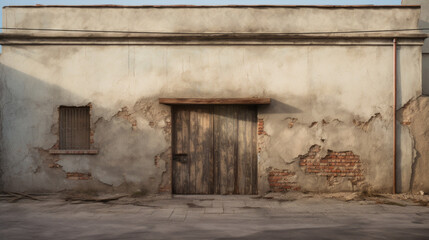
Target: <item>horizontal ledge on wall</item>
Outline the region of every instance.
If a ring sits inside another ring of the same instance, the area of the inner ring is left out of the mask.
[[[216,104],[226,104],[249,105],[257,105],[270,104],[271,102],[271,98],[159,98],[159,103],[163,104],[172,105],[203,104],[207,104],[207,105],[211,104],[215,105]]]
[[[372,33],[360,34],[293,34],[271,33],[203,33],[181,34],[146,33],[136,34],[131,33],[127,34],[116,34],[112,33],[106,34],[96,33],[52,35],[41,32],[26,34],[22,34],[9,31],[5,33],[0,33],[0,44],[7,45],[166,45],[170,44],[177,45],[268,45],[274,45],[278,44],[285,45],[383,45],[390,44],[393,38],[398,38],[398,45],[423,45],[423,42],[427,35],[418,33],[408,34],[401,33],[393,34],[376,34]]]
[[[275,5],[269,4],[247,5],[233,5],[235,4],[227,5],[186,5],[182,4],[172,5],[126,5],[110,4],[88,5],[49,5],[38,4],[34,5],[17,5],[5,6],[2,8],[254,8],[252,9],[259,8],[324,8],[322,9],[341,8],[351,9],[358,8],[370,8],[374,9],[393,8],[398,8],[402,9],[407,8],[420,8],[420,5],[360,5]]]
[[[95,155],[99,153],[98,149],[94,149],[80,150],[70,150],[56,149],[53,149],[49,150],[50,155],[51,154],[60,155]]]

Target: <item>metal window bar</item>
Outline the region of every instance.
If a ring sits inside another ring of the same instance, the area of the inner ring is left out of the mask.
[[[89,107],[74,107],[60,106],[59,111],[59,148],[67,150],[76,149],[90,149],[90,120]]]

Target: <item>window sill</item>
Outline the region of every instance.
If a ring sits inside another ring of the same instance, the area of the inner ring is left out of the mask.
[[[78,150],[74,150],[56,149],[53,149],[49,150],[50,155],[51,154],[60,155],[95,155],[99,153],[98,149],[94,149]]]

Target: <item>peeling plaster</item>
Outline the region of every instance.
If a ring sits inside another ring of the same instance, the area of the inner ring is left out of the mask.
[[[378,179],[386,178],[391,174],[385,170],[388,169],[390,162],[380,162],[369,159],[381,159],[383,154],[379,151],[389,142],[391,131],[387,126],[391,123],[387,120],[382,118],[380,113],[374,113],[367,121],[353,122],[352,119],[360,119],[355,116],[347,121],[339,118],[331,117],[326,117],[321,120],[315,121],[301,116],[305,121],[292,121],[300,116],[291,116],[280,120],[268,115],[257,116],[260,118],[264,118],[265,130],[269,135],[258,135],[258,141],[259,153],[260,189],[267,191],[269,188],[267,184],[266,174],[268,174],[267,169],[286,169],[292,172],[296,172],[296,176],[299,184],[302,188],[308,191],[354,191],[364,188],[370,188],[379,191],[386,191],[381,189],[380,186],[387,186],[388,182],[380,183]],[[300,159],[296,157],[312,147],[307,142],[319,142],[320,150],[320,159],[328,155],[328,149],[345,149],[348,151],[363,153],[360,157],[361,165],[361,170],[364,175],[360,181],[353,181],[339,177],[323,177],[324,181],[322,181],[316,176],[312,176],[304,173],[298,169],[298,163]],[[282,129],[277,128],[275,130],[271,127],[278,125],[277,121],[284,121],[293,122],[293,128],[289,128],[289,124]],[[356,146],[357,141],[362,143]],[[359,127],[356,127],[356,122]]]
[[[407,168],[402,170],[408,171],[409,175],[406,176],[400,175],[402,177],[401,182],[408,190],[415,193],[420,191],[429,192],[429,177],[427,173],[429,166],[429,144],[428,146],[429,138],[429,126],[428,122],[429,116],[429,97],[423,95],[417,98],[409,100],[407,103],[396,112],[400,124],[401,133],[405,131],[407,134],[408,138],[401,137],[402,139],[400,147],[400,151],[408,146],[403,146],[405,140],[407,140],[412,150],[405,158],[408,163]],[[401,162],[403,157],[401,153]]]
[[[309,128],[311,128],[317,125],[319,123],[316,121],[314,122],[312,122],[309,126]]]
[[[128,121],[132,125],[132,129],[135,130],[137,129],[137,121],[134,117],[130,116],[133,114],[131,112],[130,114],[127,107],[123,107],[120,111],[111,118],[122,118]]]
[[[134,112],[129,112],[127,107],[124,107],[108,121],[104,120],[97,120],[95,127],[95,143],[100,146],[100,152],[97,160],[102,159],[100,163],[91,162],[92,174],[94,177],[105,183],[116,187],[126,182],[139,185],[145,185],[144,187],[149,190],[154,187],[147,183],[154,180],[161,181],[161,177],[153,178],[157,175],[161,176],[167,167],[167,159],[159,158],[156,167],[153,160],[155,156],[160,156],[160,152],[162,153],[168,150],[169,143],[165,134],[165,130],[157,125],[159,120],[169,117],[161,110],[156,110],[151,104],[144,101],[139,101],[133,108]],[[150,192],[157,192],[153,188]],[[163,117],[158,117],[160,112]],[[150,122],[156,122],[156,124],[150,124]],[[133,126],[130,129],[129,125]]]
[[[316,144],[311,146],[307,154],[298,156],[300,168],[305,171],[306,174],[315,174],[322,177],[326,177],[328,186],[332,187],[339,184],[346,179],[352,184],[354,191],[354,186],[359,186],[363,179],[363,171],[362,171],[360,158],[351,151],[342,151],[338,152],[328,149],[326,154],[321,155],[321,146]]]
[[[357,127],[365,131],[368,131],[368,129],[372,121],[373,122],[376,118],[382,119],[382,117],[380,113],[375,113],[374,115],[370,117],[370,119],[366,121],[362,121],[355,119],[353,119],[353,124]]]
[[[289,117],[285,119],[288,123],[288,127],[291,128],[293,127],[295,123],[298,119],[296,118],[291,118]]]

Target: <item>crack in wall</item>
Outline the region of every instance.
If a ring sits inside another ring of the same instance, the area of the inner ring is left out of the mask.
[[[396,112],[399,121],[401,125],[405,127],[409,133],[411,137],[412,145],[412,152],[411,173],[409,181],[409,190],[411,193],[422,189],[415,189],[417,167],[420,163],[419,162],[422,157],[421,153],[417,147],[417,143],[416,134],[421,131],[428,131],[429,127],[426,121],[426,126],[420,126],[418,120],[416,123],[416,118],[418,119],[418,116],[422,114],[422,107],[419,102],[424,99],[424,96],[420,96],[415,99],[411,99],[400,108]],[[422,128],[424,129],[417,129]]]
[[[411,171],[410,184],[409,188],[411,192],[412,191],[414,187],[415,176],[418,160],[421,156],[421,155],[414,146],[415,146],[414,143],[415,141],[413,136],[413,147],[415,151],[415,155],[413,159],[413,161],[411,167]]]
[[[411,120],[407,120],[409,121],[400,121],[402,126],[406,127],[407,131],[408,131],[410,136],[411,136],[413,152],[412,155],[413,155],[412,159],[411,168],[411,173],[409,183],[409,191],[412,191],[413,189],[413,185],[415,177],[416,166],[418,161],[418,159],[420,156],[420,154],[416,148],[415,143],[415,137],[412,132],[410,127],[411,123]],[[397,114],[401,109],[401,111],[407,109],[411,103],[409,100],[404,106],[404,107],[399,110],[397,110]]]
[[[382,119],[382,117],[380,113],[375,113],[374,115],[370,117],[370,119],[366,121],[362,121],[355,119],[353,119],[353,124],[357,127],[367,132],[371,123],[377,119]]]
[[[172,171],[170,161],[172,156],[171,151],[171,147],[165,151],[159,154],[159,160],[164,160],[165,164],[165,168],[163,172],[161,174],[161,180],[158,186],[158,192],[162,193],[166,192],[170,192],[171,193],[172,188],[171,183],[172,185],[171,178],[171,171]],[[158,164],[155,166],[159,167]]]

